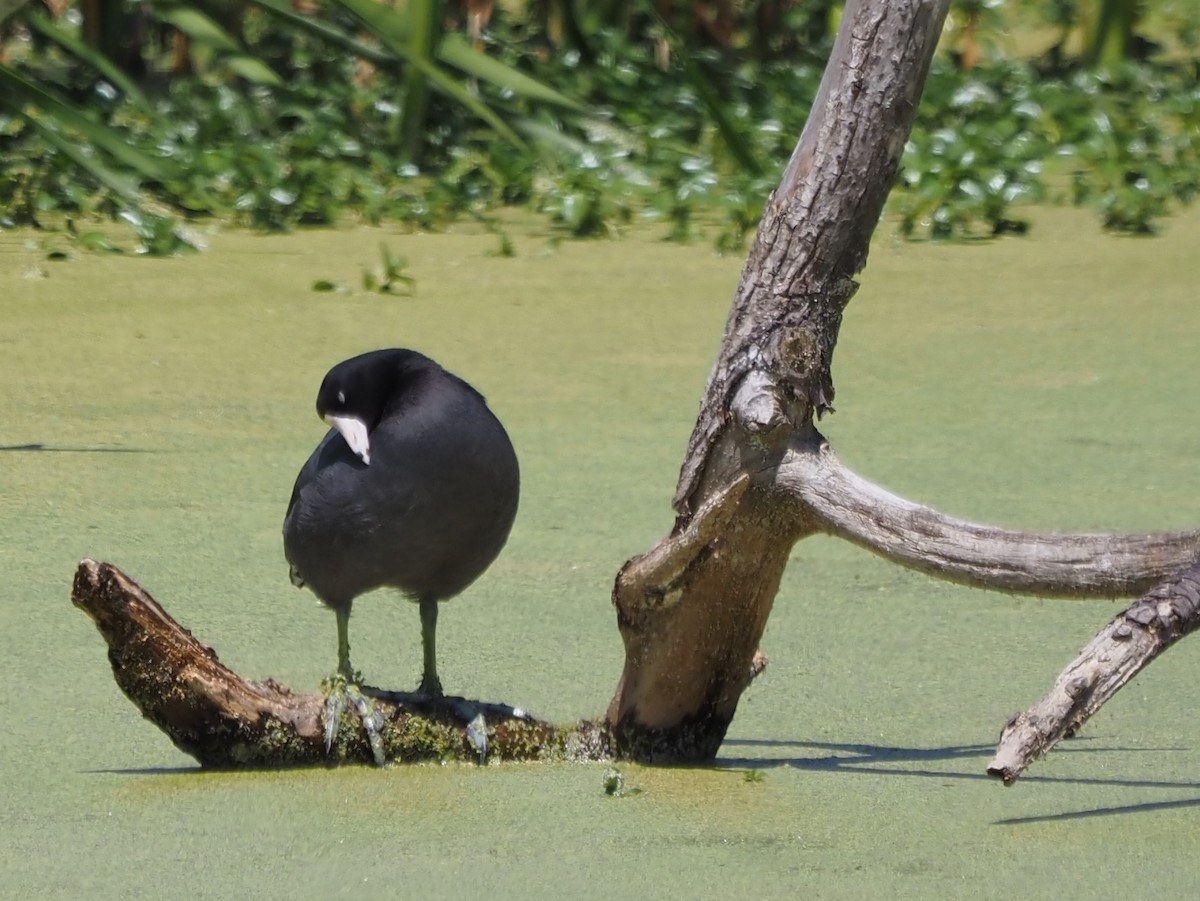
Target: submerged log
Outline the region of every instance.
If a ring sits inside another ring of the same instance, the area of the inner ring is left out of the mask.
[[[84,559],[76,572],[71,601],[91,617],[107,644],[115,681],[143,715],[166,733],[175,745],[207,768],[274,768],[374,762],[373,750],[356,712],[343,712],[332,751],[326,752],[322,726],[323,694],[297,694],[274,680],[248,681],[221,664],[214,650],[198,641],[131,578],[111,564]],[[479,712],[486,722],[486,757],[491,760],[530,760],[539,759],[605,760],[611,756],[609,735],[603,725],[587,721],[561,728],[508,705],[367,689],[382,722],[381,737],[386,759],[395,762],[480,761],[481,753],[468,734],[468,722]]]

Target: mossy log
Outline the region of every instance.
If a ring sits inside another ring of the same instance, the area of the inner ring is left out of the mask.
[[[275,680],[249,681],[221,664],[214,650],[198,641],[133,580],[114,565],[86,559],[78,566],[71,601],[92,618],[107,644],[115,681],[137,708],[181,749],[207,768],[276,768],[374,762],[371,746],[356,712],[343,713],[332,752],[326,752],[322,726],[323,694],[297,694]],[[612,740],[604,725],[587,721],[565,728],[532,717],[515,707],[452,697],[434,698],[417,694],[367,690],[384,723],[381,735],[386,758],[394,762],[480,761],[480,752],[467,735],[467,721],[478,712],[486,718],[487,760],[609,759]]]

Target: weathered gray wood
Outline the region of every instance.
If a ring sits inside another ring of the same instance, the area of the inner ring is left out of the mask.
[[[1200,625],[1200,566],[1194,566],[1149,591],[1109,623],[1059,676],[1049,694],[1039,704],[1013,717],[1004,727],[994,759],[988,765],[987,772],[1010,786],[1032,762],[1049,751],[1060,739],[1072,737],[1107,700],[1165,650]]]
[[[1001,529],[950,517],[930,508],[900,498],[847,470],[827,443],[821,440],[793,447],[780,463],[776,482],[800,501],[804,513],[823,530],[839,535],[900,564],[964,584],[991,589],[1063,597],[1127,597],[1146,590],[1200,559],[1200,531],[1130,534],[1036,533]]]
[[[721,347],[707,384],[673,501],[678,516],[674,531],[648,553],[625,564],[612,592],[626,653],[624,670],[607,715],[621,754],[653,760],[695,760],[714,755],[751,675],[750,667],[792,544],[817,530],[838,534],[904,565],[974,586],[1060,596],[1123,596],[1143,590],[1200,557],[1200,531],[1131,535],[1042,534],[999,529],[955,519],[897,497],[844,469],[815,427],[814,420],[832,408],[834,390],[830,367],[844,309],[858,287],[853,278],[865,265],[869,241],[896,170],[947,8],[946,2],[863,0],[847,3],[839,34],[807,124],[778,187],[768,202],[733,302]]]
[[[681,514],[690,511],[719,436],[734,425],[767,442],[803,427],[815,412],[818,417],[831,408],[835,393],[829,367],[844,308],[858,287],[852,278],[865,267],[870,239],[892,185],[948,8],[948,0],[906,0],[902,2],[852,1],[845,6],[842,22],[813,107],[778,188],[768,200],[736,292],[720,352],[710,376],[682,470],[674,503]],[[775,394],[779,416],[734,420],[732,400],[748,375],[762,379],[761,389]]]

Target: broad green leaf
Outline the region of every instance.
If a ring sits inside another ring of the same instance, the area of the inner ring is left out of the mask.
[[[29,118],[30,123],[48,143],[99,182],[132,206],[138,206],[142,199],[135,182],[126,176],[115,172],[105,166],[96,158],[83,152],[78,143],[68,140],[49,124],[36,118]]]
[[[247,0],[280,21],[344,49],[350,53],[376,64],[385,64],[395,62],[395,57],[361,41],[325,21],[312,16],[301,15],[293,10],[288,0]]]
[[[436,55],[439,60],[460,70],[466,74],[523,97],[552,104],[576,111],[583,111],[579,103],[537,80],[499,61],[472,47],[463,35],[456,33],[444,35]]]
[[[0,0],[0,26],[2,24],[32,2],[32,0]]]
[[[408,24],[396,11],[374,0],[335,0],[338,4],[352,14],[390,50],[418,69],[440,90],[461,104],[492,127],[506,140],[523,150],[528,150],[526,143],[489,107],[472,94],[466,86],[454,79],[429,60],[413,53],[406,42],[409,32]]]
[[[402,110],[400,158],[402,162],[417,162],[420,158],[425,128],[426,113],[428,106],[429,76],[425,73],[434,65],[432,55],[438,36],[438,12],[436,0],[410,0],[407,9],[408,36],[406,42],[412,61],[420,60],[422,65],[411,64],[405,73],[403,106]]]
[[[722,103],[702,70],[685,50],[680,54],[682,60],[685,74],[706,109],[712,118],[723,141],[739,164],[750,173],[755,176],[761,175],[764,170],[749,142],[737,126],[733,115]]]
[[[176,6],[163,8],[151,7],[152,13],[157,19],[175,28],[192,40],[218,50],[235,53],[241,49],[237,41],[213,19],[194,8]]]
[[[239,54],[223,58],[221,62],[223,66],[238,76],[254,84],[276,87],[280,87],[284,84],[281,78],[268,66],[259,59],[245,55]]]
[[[374,0],[336,0],[337,4],[353,14],[376,37],[390,49],[407,59],[409,55],[408,44],[411,29],[409,21],[403,14]]]

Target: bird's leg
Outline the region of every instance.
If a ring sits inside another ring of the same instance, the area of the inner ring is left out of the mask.
[[[349,619],[351,610],[350,605],[334,608],[336,618],[338,645],[338,672],[348,684],[357,682],[356,674],[353,669],[350,660],[350,646],[348,634]]]
[[[436,626],[438,614],[438,600],[429,598],[421,598],[419,602],[422,636],[423,658],[423,676],[418,688],[419,692],[436,697],[442,696],[443,692],[436,668]]]
[[[342,715],[348,703],[354,707],[359,716],[371,747],[376,764],[382,766],[387,763],[380,733],[384,723],[382,718],[371,701],[363,695],[360,687],[361,675],[355,672],[350,664],[348,629],[351,605],[334,607],[337,622],[338,642],[338,672],[325,682],[326,696],[322,717],[322,722],[327,755],[331,751]]]
[[[438,600],[423,597],[419,602],[422,631],[422,640],[424,664],[423,675],[418,692],[434,697],[443,697],[443,690],[436,669],[436,626],[438,614]],[[454,699],[454,709],[466,724],[467,737],[479,752],[481,764],[485,761],[487,749],[486,722],[482,713],[471,702]]]

